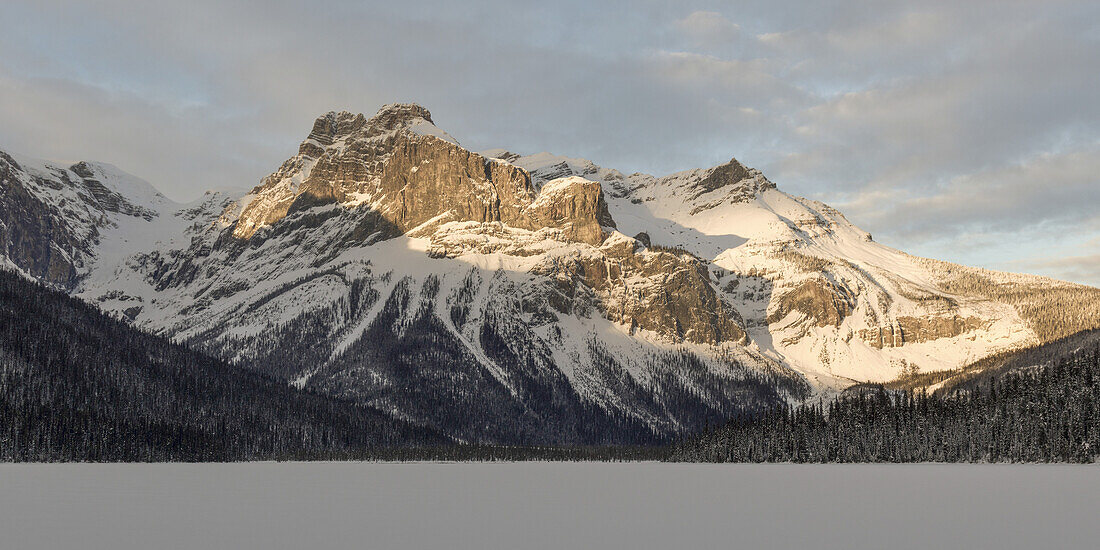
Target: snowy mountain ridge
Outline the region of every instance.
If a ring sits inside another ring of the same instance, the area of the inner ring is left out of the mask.
[[[89,162],[65,169],[38,163],[29,168],[0,155],[3,261],[33,277],[64,288],[133,323],[297,385],[367,403],[467,441],[542,442],[636,441],[692,429],[742,411],[914,373],[953,369],[1000,352],[1044,342],[1073,329],[1093,328],[1100,320],[1097,290],[1038,277],[995,273],[918,258],[881,245],[827,205],[783,193],[761,173],[736,162],[658,177],[603,168],[589,161],[542,153],[524,156],[502,150],[472,152],[435,125],[427,108],[393,103],[372,116],[333,111],[319,117],[297,153],[243,197],[211,193],[190,205],[174,205],[131,176]]]

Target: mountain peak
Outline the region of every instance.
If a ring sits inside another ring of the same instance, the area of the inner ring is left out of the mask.
[[[710,168],[693,186],[695,191],[693,199],[722,188],[742,188],[740,194],[749,198],[767,189],[774,189],[775,185],[764,177],[760,171],[746,166],[741,163],[735,158],[731,158],[729,162]]]
[[[432,120],[430,111],[422,106],[414,103],[393,103],[385,105],[379,109],[375,115],[371,117],[369,123],[374,126],[381,126],[387,130],[391,130],[401,126],[407,126],[418,119],[422,119],[427,122],[434,124]]]
[[[316,119],[310,137],[326,144],[335,139],[369,126],[372,130],[391,131],[398,128],[410,126],[422,121],[433,124],[430,112],[422,106],[412,103],[395,103],[382,106],[369,120],[361,113],[355,113],[347,111],[329,111]]]
[[[385,105],[368,119],[361,113],[354,113],[347,111],[330,111],[317,118],[309,135],[299,148],[299,153],[312,157],[318,157],[325,148],[342,139],[353,134],[369,138],[388,133],[397,130],[406,129],[418,134],[432,135],[441,139],[457,144],[456,140],[435,126],[428,109],[413,103],[394,103]]]

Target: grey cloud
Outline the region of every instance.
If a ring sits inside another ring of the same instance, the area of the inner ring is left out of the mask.
[[[105,159],[148,179],[176,198],[192,198],[209,186],[249,187],[293,152],[317,115],[334,108],[368,112],[390,101],[418,101],[431,109],[437,122],[471,148],[506,147],[522,152],[549,151],[585,157],[622,170],[664,173],[738,158],[765,171],[781,188],[838,205],[858,224],[900,246],[927,245],[929,256],[980,245],[957,234],[964,230],[996,239],[1034,240],[1032,234],[1076,224],[1100,236],[1088,217],[1096,205],[1086,167],[1094,167],[1100,135],[1100,5],[1084,0],[860,3],[831,1],[779,6],[767,1],[670,3],[657,0],[606,3],[564,2],[267,2],[195,0],[191,2],[16,2],[0,6],[0,147],[44,157]],[[1058,189],[1043,193],[1027,177],[1057,182]],[[974,254],[959,261],[1008,261]],[[1021,230],[1003,221],[1019,219]]]
[[[1077,281],[1094,286],[1100,287],[1100,254],[1090,254],[1092,255],[1073,256],[1038,260],[1015,262],[1023,269],[1047,272],[1061,279]]]
[[[912,184],[929,187],[960,173],[1019,161],[1023,157],[1079,143],[1088,143],[1100,137],[1100,106],[1090,99],[1100,81],[1100,56],[1064,45],[1037,56],[1026,43],[1010,46],[1002,45],[1000,53],[984,63],[969,62],[942,73],[844,94],[799,113],[797,130],[809,162],[804,167],[794,163],[789,169],[831,178],[841,187]],[[1048,56],[1059,58],[1054,64]]]
[[[916,195],[897,189],[886,194],[873,190],[845,205],[846,209],[877,224],[889,224],[894,232],[904,233],[917,238],[931,238],[977,231],[1005,233],[1034,230],[1041,225],[1071,227],[1087,230],[1100,228],[1100,182],[1100,144],[1086,150],[1067,153],[1042,155],[1019,165],[955,177],[934,194]],[[883,204],[892,205],[884,209]]]
[[[0,148],[59,161],[93,160],[110,162],[152,182],[171,197],[180,200],[191,200],[197,195],[189,189],[244,188],[255,181],[244,181],[244,175],[256,169],[256,157],[262,156],[262,148],[234,130],[240,119],[219,117],[209,109],[172,107],[147,102],[128,93],[109,91],[68,81],[49,79],[13,80],[0,72],[0,121]]]

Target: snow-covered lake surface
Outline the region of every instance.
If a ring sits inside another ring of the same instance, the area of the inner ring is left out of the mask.
[[[0,549],[47,549],[381,548],[634,548],[1097,548],[1100,532],[1100,467],[1055,465],[726,465],[559,463],[441,463],[409,464],[361,463],[254,463],[250,464],[0,465]]]

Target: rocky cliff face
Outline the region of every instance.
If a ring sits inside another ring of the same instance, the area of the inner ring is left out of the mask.
[[[244,196],[208,195],[191,205],[171,205],[136,181],[104,165],[84,163],[64,168],[0,157],[0,259],[32,276],[56,284],[132,322],[302,387],[366,403],[467,441],[523,443],[595,443],[648,441],[753,410],[860,382],[889,380],[901,374],[899,365],[931,372],[1053,337],[1045,302],[1100,304],[1100,296],[1081,287],[1039,278],[986,273],[915,258],[878,244],[829,206],[783,193],[758,171],[733,160],[721,165],[658,177],[604,168],[584,159],[464,149],[418,105],[383,106],[374,116],[331,112],[318,118],[296,154]],[[1099,305],[1077,308],[1074,327],[1100,326]]]
[[[272,225],[292,212],[335,202],[345,207],[365,205],[382,216],[398,234],[450,222],[502,223],[510,227],[532,230],[547,228],[563,229],[567,239],[598,245],[605,236],[602,226],[614,228],[598,182],[568,180],[537,193],[527,172],[512,165],[468,151],[433,126],[430,113],[419,105],[388,105],[371,118],[345,112],[322,115],[296,155],[251,192],[252,197],[239,216],[233,236],[246,240],[260,228]]]
[[[550,302],[560,313],[570,313],[574,307],[568,291],[582,285],[596,293],[600,310],[607,319],[626,326],[632,331],[639,329],[659,334],[675,342],[683,341],[716,345],[726,342],[744,342],[745,334],[740,324],[741,320],[734,309],[719,298],[705,264],[690,254],[648,249],[638,241],[618,234],[618,238],[602,246],[596,254],[576,256],[565,260],[541,264],[531,271],[545,275],[554,281],[553,287],[562,293],[558,300]]]
[[[928,317],[924,318],[901,316],[892,325],[859,331],[859,337],[876,349],[882,349],[886,347],[899,347],[909,343],[918,343],[959,336],[985,327],[989,324],[976,317]]]

